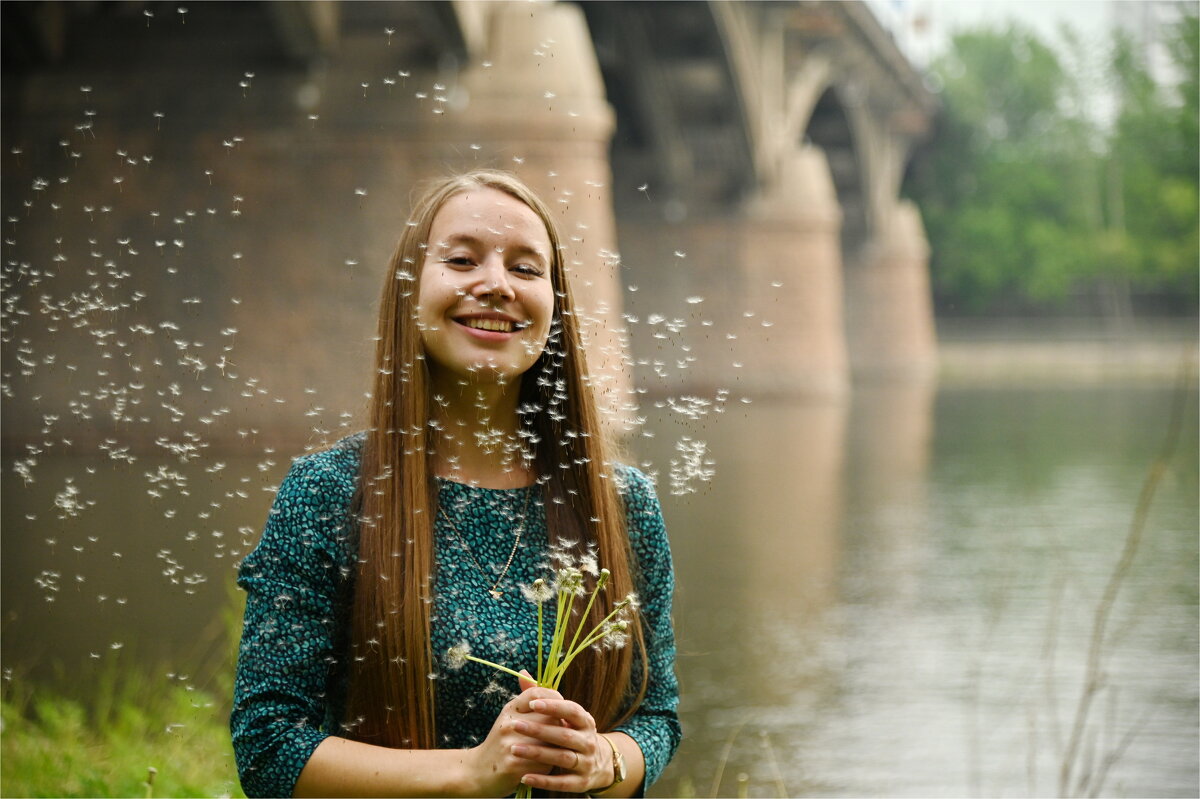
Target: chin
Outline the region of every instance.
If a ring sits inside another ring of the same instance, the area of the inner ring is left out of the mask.
[[[485,362],[476,362],[465,368],[456,371],[460,377],[472,383],[481,384],[493,384],[502,385],[519,383],[525,370],[521,365],[497,363],[493,361]]]

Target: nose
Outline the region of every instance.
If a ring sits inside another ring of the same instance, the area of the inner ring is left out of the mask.
[[[501,255],[493,252],[474,273],[476,278],[470,288],[471,295],[478,300],[492,299],[515,300],[515,292],[510,281],[510,275]]]

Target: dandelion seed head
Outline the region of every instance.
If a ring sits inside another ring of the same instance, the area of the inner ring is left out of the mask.
[[[519,585],[522,595],[529,601],[539,605],[543,604],[553,598],[554,593],[552,588],[544,579],[539,578],[530,585]]]
[[[604,648],[617,649],[624,647],[628,642],[629,638],[628,631],[628,622],[623,620],[613,622],[606,626],[601,642]]]
[[[463,641],[447,650],[445,658],[447,667],[452,670],[459,670],[466,664],[471,653],[469,642]]]
[[[563,593],[581,596],[585,593],[583,574],[578,568],[572,566],[559,571],[557,576],[558,590]]]

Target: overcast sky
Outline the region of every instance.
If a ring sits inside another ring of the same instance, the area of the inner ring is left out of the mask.
[[[1143,0],[991,0],[867,0],[884,23],[893,29],[896,39],[915,62],[925,63],[944,48],[955,30],[989,24],[1000,25],[1011,19],[1034,29],[1041,38],[1052,44],[1057,43],[1059,26],[1065,22],[1072,26],[1084,40],[1100,46],[1106,43],[1116,15],[1116,5],[1141,4]]]

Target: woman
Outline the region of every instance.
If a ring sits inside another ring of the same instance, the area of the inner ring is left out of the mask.
[[[527,187],[506,172],[477,171],[437,183],[418,203],[394,253],[382,296],[369,430],[295,461],[279,490],[260,543],[241,565],[239,582],[248,592],[231,723],[241,783],[248,795],[504,796],[524,785],[544,791],[629,796],[642,792],[660,774],[680,741],[670,608],[674,574],[657,498],[642,473],[611,461],[588,380],[558,235],[548,209]],[[536,669],[536,610],[521,590],[545,575],[548,558],[594,558],[612,574],[587,618],[594,625],[625,595],[636,590],[642,606],[627,647],[589,650],[572,664],[559,693],[523,679],[513,697],[487,667],[471,662],[459,671],[445,670],[444,652],[464,640],[482,657],[516,670]]]

